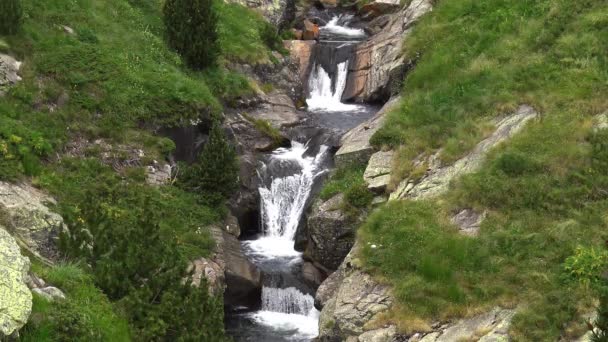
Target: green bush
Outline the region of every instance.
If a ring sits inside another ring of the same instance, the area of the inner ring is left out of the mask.
[[[194,69],[202,69],[214,65],[219,54],[218,36],[217,27],[218,17],[212,0],[166,0],[163,11],[169,45],[181,54],[187,64]]]
[[[19,30],[22,18],[22,13],[21,0],[2,0],[0,3],[0,34],[15,34]]]
[[[124,306],[135,335],[142,340],[223,340],[223,310],[221,300],[210,295],[205,281],[199,288],[191,286],[191,281],[186,271],[186,262],[179,252],[176,238],[164,236],[160,228],[161,215],[149,198],[141,197],[132,208],[125,211],[97,200],[92,192],[78,208],[68,211],[65,217],[68,229],[60,234],[60,245],[63,252],[73,259],[83,259],[91,268],[96,283],[112,300],[119,300]],[[67,316],[75,329],[79,328],[79,321]],[[110,202],[118,201],[121,196],[117,193],[118,197]]]
[[[214,120],[209,134],[209,138],[196,162],[192,165],[185,168],[181,177],[178,178],[178,184],[185,189],[198,193],[205,202],[215,205],[220,204],[223,200],[231,195],[236,189],[238,185],[238,165],[235,151],[227,139],[219,122]]]
[[[347,189],[345,193],[345,202],[355,207],[360,209],[365,208],[371,203],[373,199],[373,195],[368,189],[366,183],[359,183]]]

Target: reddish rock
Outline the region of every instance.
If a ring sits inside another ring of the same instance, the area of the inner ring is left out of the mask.
[[[311,58],[312,51],[314,46],[317,43],[314,41],[290,40],[292,41],[284,41],[284,45],[287,50],[289,50],[291,59],[298,63],[298,73],[303,83],[305,83],[308,77]]]
[[[302,40],[303,34],[302,30],[294,29],[291,30],[294,35],[294,39],[298,40]]]
[[[303,23],[304,25],[304,29],[302,37],[303,40],[315,40],[319,38],[320,33],[319,26],[306,19]]]

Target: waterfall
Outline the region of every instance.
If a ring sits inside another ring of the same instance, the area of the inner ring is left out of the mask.
[[[327,146],[321,146],[319,153],[313,157],[306,157],[307,146],[294,141],[291,148],[281,148],[276,150],[271,157],[271,162],[276,161],[280,163],[295,163],[300,170],[293,175],[274,178],[269,187],[259,187],[261,202],[262,225],[265,236],[275,238],[280,238],[293,241],[301,217],[316,177],[324,172],[322,164],[327,154]]]
[[[262,291],[262,310],[267,311],[308,316],[314,309],[314,300],[312,296],[304,294],[296,288],[292,287],[282,289],[276,288],[264,287]]]
[[[349,38],[356,38],[361,39],[367,37],[363,29],[359,29],[353,28],[347,26],[350,21],[354,17],[351,15],[342,15],[340,16],[334,16],[326,25],[321,28],[321,33],[328,33],[336,35],[340,37]]]
[[[342,95],[346,87],[346,83],[348,74],[348,60],[337,65],[337,72],[335,83],[332,88],[332,79],[322,66],[318,64],[313,65],[309,81],[309,87],[310,95],[306,102],[309,110],[314,111],[336,112],[345,111],[354,111],[359,110],[361,106],[350,104],[346,104],[341,102]]]

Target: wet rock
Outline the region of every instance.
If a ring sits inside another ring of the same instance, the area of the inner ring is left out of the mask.
[[[346,101],[366,102],[385,99],[401,90],[399,86],[408,67],[403,52],[403,41],[410,34],[412,26],[420,17],[432,10],[432,0],[413,0],[409,5],[391,16],[388,21],[380,31],[365,42],[358,45],[355,50],[354,62],[349,64],[349,73],[345,90],[342,99]]]
[[[482,222],[485,219],[487,212],[479,213],[472,209],[468,208],[462,210],[455,215],[451,218],[451,222],[459,227],[460,233],[470,236],[477,236],[479,231],[480,226]]]
[[[50,262],[58,256],[56,241],[59,232],[63,227],[63,220],[61,216],[51,211],[46,205],[46,203],[55,204],[55,200],[42,192],[25,183],[18,185],[0,182],[0,226],[4,226],[14,237],[22,248],[26,250],[42,260]]]
[[[254,264],[249,261],[242,251],[240,243],[233,235],[223,232],[223,251],[226,267],[225,272],[226,290],[224,295],[225,305],[244,305],[253,307],[260,302],[262,285],[261,273]]]
[[[479,169],[486,158],[487,153],[493,148],[511,137],[524,128],[527,122],[535,118],[538,114],[532,107],[526,106],[521,106],[517,111],[496,123],[496,129],[492,135],[482,141],[466,156],[457,161],[452,165],[441,167],[431,167],[423,178],[417,184],[413,184],[409,179],[404,180],[391,195],[391,199],[399,199],[404,198],[419,199],[435,197],[447,191],[449,185],[451,181],[465,174],[473,172]]]
[[[333,270],[337,269],[354,244],[357,222],[344,213],[340,207],[343,200],[343,195],[339,194],[324,202],[320,201],[315,202],[307,221],[309,240],[307,251],[307,256],[328,270]]]
[[[373,135],[382,125],[386,114],[397,107],[400,102],[401,97],[395,97],[386,103],[373,117],[354,128],[345,134],[341,140],[341,146],[335,156],[336,167],[345,166],[354,163],[362,164],[367,162],[373,153],[373,149],[369,141]]]
[[[323,281],[326,278],[323,272],[316,267],[315,267],[313,263],[309,262],[304,262],[302,266],[302,275],[303,279],[312,284],[318,287]]]
[[[0,96],[2,96],[7,87],[15,84],[21,80],[21,78],[18,74],[22,63],[17,60],[11,56],[0,53]]]
[[[303,84],[307,83],[310,70],[310,63],[314,45],[316,44],[316,41],[294,40],[284,41],[284,46],[290,53],[290,58],[297,63],[298,67],[298,74]]]
[[[20,249],[15,239],[0,225],[0,339],[11,335],[22,327],[27,321],[31,312],[32,306],[32,295],[26,284],[28,279],[28,272],[30,265],[29,259],[21,255]]]
[[[373,154],[370,159],[364,174],[364,180],[368,185],[368,189],[377,193],[383,193],[390,181],[391,175],[390,175],[394,151],[380,151]]]

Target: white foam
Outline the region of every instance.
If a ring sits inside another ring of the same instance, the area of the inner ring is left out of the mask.
[[[345,17],[339,16],[334,16],[326,25],[320,28],[320,30],[329,32],[334,34],[343,35],[354,37],[358,37],[362,38],[366,36],[366,35],[363,29],[359,29],[353,28],[343,25],[338,25],[339,21]]]
[[[257,323],[271,328],[277,331],[291,333],[291,339],[296,340],[315,338],[318,334],[318,328],[319,310],[313,309],[308,315],[290,314],[268,311],[260,311],[250,314],[250,317]]]
[[[348,61],[339,64],[337,68],[337,75],[334,90],[332,92],[332,79],[322,66],[318,65],[314,65],[309,80],[310,97],[306,100],[309,110],[315,111],[336,112],[357,111],[365,109],[360,105],[347,104],[340,102],[346,86],[348,71]]]

